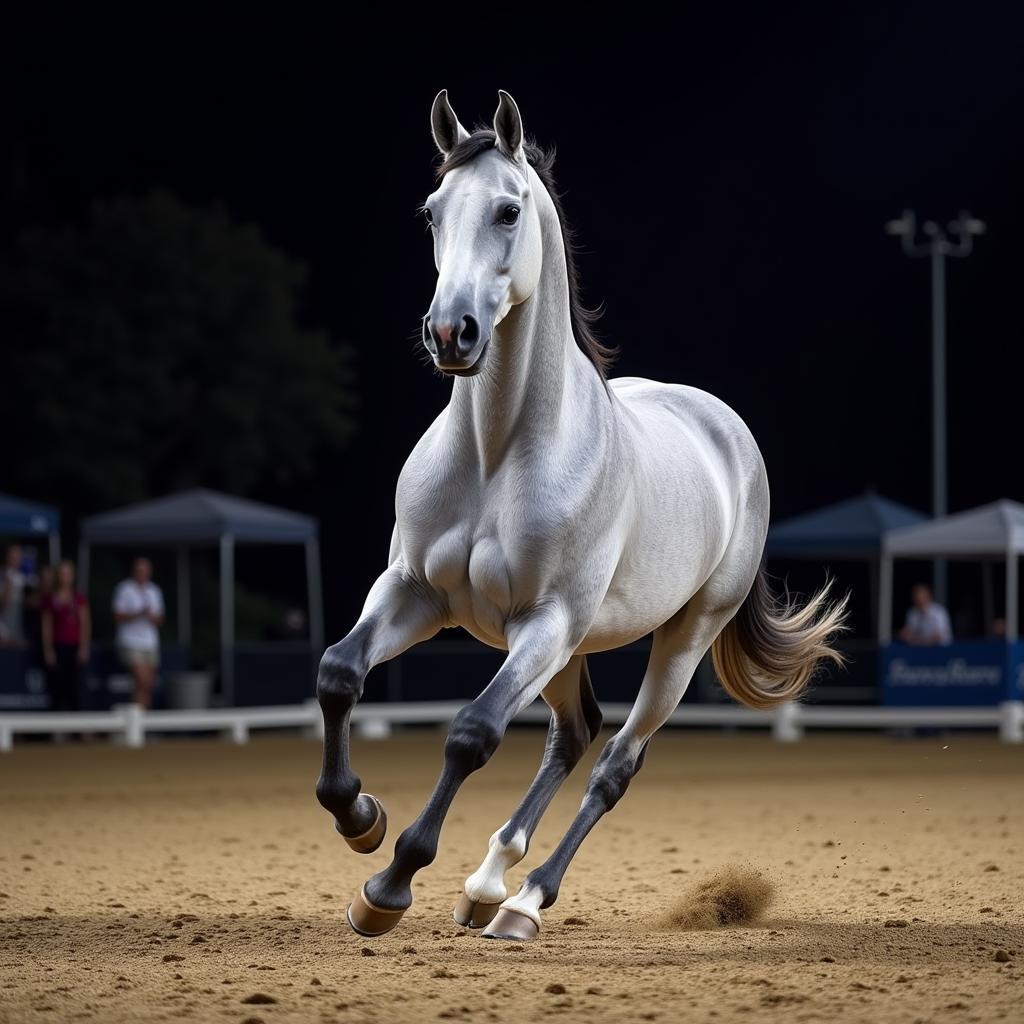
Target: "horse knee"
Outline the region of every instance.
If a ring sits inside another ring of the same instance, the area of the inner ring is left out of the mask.
[[[463,777],[483,766],[496,750],[501,740],[501,733],[487,714],[471,704],[459,711],[452,721],[445,746],[445,760],[457,774]]]
[[[359,699],[362,693],[363,682],[365,673],[349,647],[343,641],[328,648],[322,656],[319,667],[317,683],[317,696],[322,709],[326,712],[343,713],[351,708]]]

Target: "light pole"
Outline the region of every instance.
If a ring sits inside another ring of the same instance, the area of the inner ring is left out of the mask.
[[[930,220],[921,225],[923,240],[917,241],[917,221],[914,211],[904,210],[900,218],[888,222],[885,227],[888,234],[899,237],[904,254],[911,257],[930,257],[931,267],[932,385],[932,512],[935,517],[944,516],[948,510],[946,401],[946,332],[945,257],[966,257],[972,252],[974,237],[985,232],[985,223],[962,210],[945,228]],[[943,560],[934,563],[934,587],[937,601],[944,604],[947,598],[946,565]]]

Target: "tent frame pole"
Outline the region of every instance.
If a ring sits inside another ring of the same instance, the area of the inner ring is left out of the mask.
[[[178,619],[177,628],[179,645],[188,651],[191,647],[192,640],[191,619],[191,578],[190,555],[188,546],[184,544],[177,545],[176,559],[177,579],[177,613]]]
[[[869,622],[877,623],[879,615],[879,607],[880,601],[879,597],[880,555],[872,554],[868,559],[867,567],[868,571],[869,605]]]
[[[223,700],[226,706],[235,706],[234,670],[234,577],[235,573],[234,544],[234,536],[224,533],[220,539],[220,607],[221,629],[221,668]]]
[[[311,537],[304,542],[308,594],[310,642],[315,665],[319,661],[324,649],[323,599],[319,545],[317,538]]]
[[[1008,642],[1016,642],[1019,634],[1018,585],[1018,555],[1011,538],[1006,555],[1006,638]]]
[[[994,599],[993,564],[991,558],[985,557],[981,561],[982,579],[982,618],[983,632],[985,636],[991,636],[993,624],[995,618]]]
[[[888,646],[892,640],[893,567],[893,557],[883,546],[879,567],[878,633],[880,646]]]
[[[90,543],[84,540],[79,542],[78,557],[78,563],[76,569],[76,573],[79,590],[88,597],[89,578],[90,572]]]

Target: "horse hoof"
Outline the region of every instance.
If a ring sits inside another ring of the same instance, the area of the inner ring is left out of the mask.
[[[464,927],[475,929],[483,928],[493,920],[500,907],[500,903],[486,903],[470,899],[466,894],[462,893],[456,902],[453,912],[453,917],[456,923]]]
[[[395,910],[379,908],[367,899],[364,886],[347,909],[347,920],[354,932],[366,937],[375,937],[387,933],[397,925],[405,913],[404,909]]]
[[[498,912],[490,926],[482,934],[484,938],[518,941],[528,941],[533,939],[539,934],[539,926],[529,917],[519,912],[509,909],[503,909]]]
[[[387,827],[387,818],[385,810],[379,800],[370,794],[363,794],[372,802],[376,809],[376,817],[369,829],[357,836],[347,836],[342,833],[340,827],[336,821],[336,828],[353,851],[362,854],[368,854],[377,850],[385,838]]]

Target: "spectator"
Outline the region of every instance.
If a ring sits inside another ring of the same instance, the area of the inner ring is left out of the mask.
[[[301,641],[307,638],[307,624],[305,612],[300,608],[291,607],[287,609],[281,618],[265,630],[266,639],[273,641]]]
[[[918,583],[912,589],[912,605],[907,613],[905,624],[899,635],[905,643],[924,646],[947,645],[952,642],[953,636],[948,611],[941,605],[934,601],[931,590],[927,585]]]
[[[152,580],[152,566],[148,558],[135,558],[130,577],[117,585],[113,600],[113,612],[117,627],[116,644],[120,658],[131,674],[135,684],[135,703],[144,708],[151,707],[153,687],[159,662],[159,638],[158,627],[164,622],[164,604],[161,590]]]
[[[91,634],[91,616],[87,598],[75,588],[75,568],[73,563],[65,560],[58,564],[53,591],[43,596],[41,602],[41,617],[43,656],[47,668],[51,709],[75,711],[80,709],[80,684],[82,667],[89,661]]]
[[[23,616],[23,602],[26,577],[22,569],[23,551],[20,545],[12,544],[7,547],[0,583],[0,646],[13,647],[20,647],[24,645]]]

